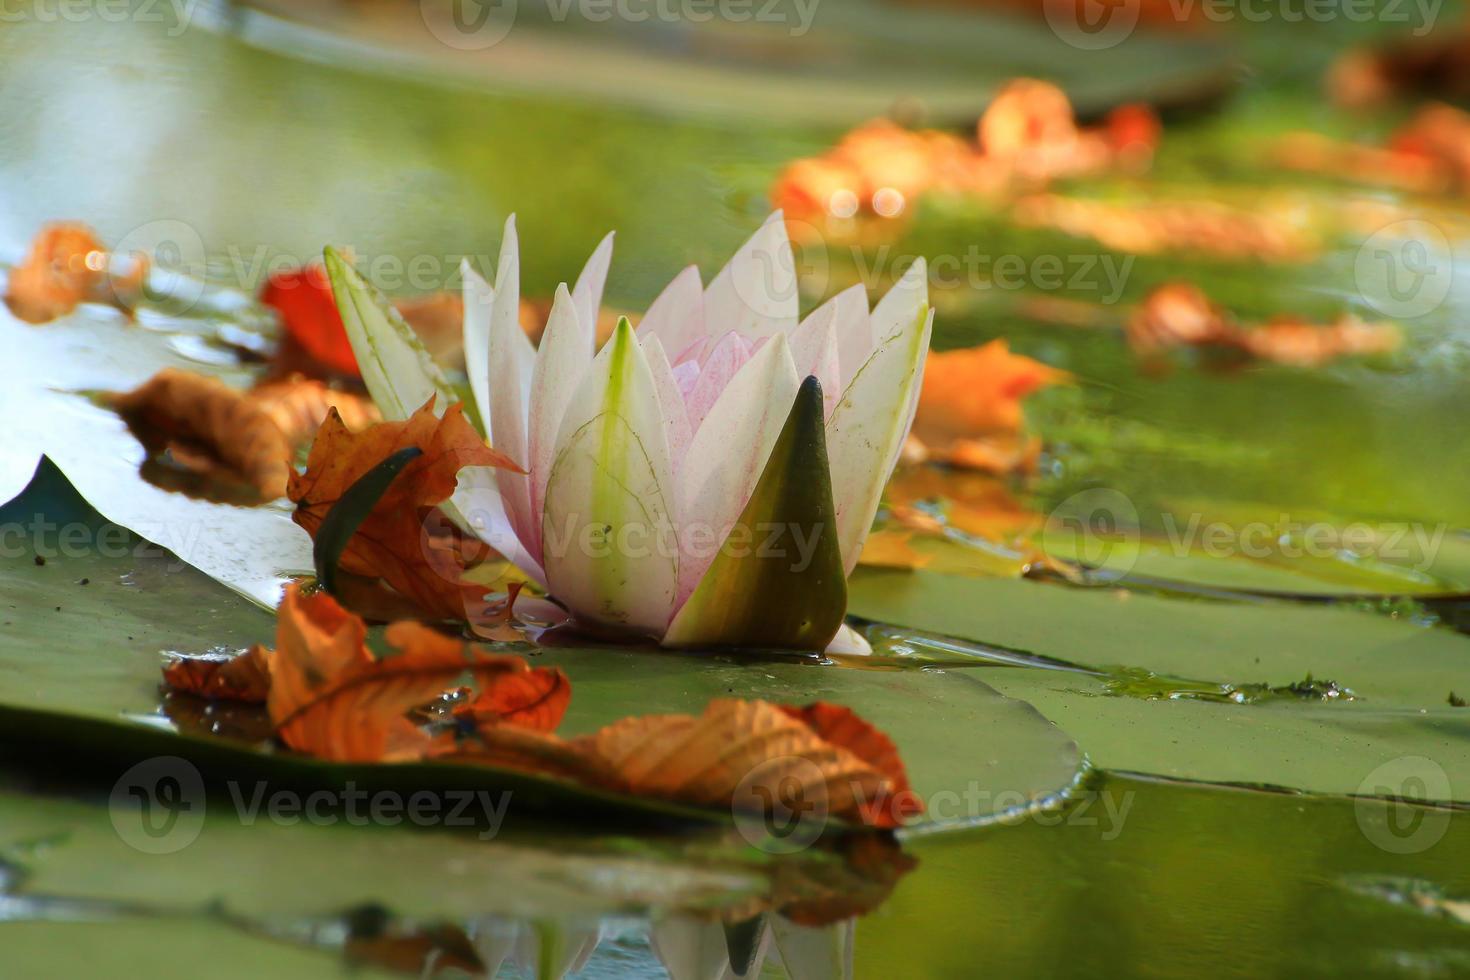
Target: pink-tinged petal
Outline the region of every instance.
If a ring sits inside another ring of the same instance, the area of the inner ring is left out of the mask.
[[[928,306],[928,290],[927,265],[922,257],[915,260],[902,277],[876,305],[871,315],[871,330],[875,346],[880,345],[897,333],[911,327],[916,310]]]
[[[560,426],[566,410],[593,359],[594,331],[571,293],[563,283],[558,287],[537,354],[531,389],[528,428],[528,464],[530,483],[532,553],[540,554],[542,516],[547,483],[553,462]]]
[[[868,305],[866,288],[860,283],[846,289],[834,296],[807,317],[808,321],[830,316],[834,324],[841,368],[839,395],[872,353],[875,341]]]
[[[686,410],[684,396],[659,340],[655,335],[640,338],[653,377],[663,417],[675,481],[692,437],[692,430]]]
[[[856,564],[880,502],[882,492],[910,426],[932,327],[933,311],[923,307],[914,311],[909,327],[896,333],[878,348],[849,385],[827,425],[827,441],[840,546],[845,570],[849,575]]]
[[[706,354],[712,343],[712,338],[706,337],[701,337],[688,344],[683,350],[678,352],[671,363],[675,366],[683,365],[692,363],[697,367],[703,363]]]
[[[657,391],[644,353],[625,318],[596,358],[564,414],[545,498],[542,554],[551,593],[583,623],[619,632],[661,636],[672,614],[678,583],[678,553],[673,516],[674,484]]]
[[[700,375],[700,367],[697,361],[685,361],[672,367],[671,372],[681,397],[687,400],[689,394],[697,382]]]
[[[825,418],[830,418],[841,396],[840,362],[835,320],[831,315],[812,315],[790,334],[791,352],[799,377],[815,376],[822,387]]]
[[[615,233],[610,232],[599,244],[588,259],[571,292],[581,324],[592,325],[588,335],[589,358],[595,351],[596,326],[612,257]]]
[[[490,423],[491,445],[525,466],[528,460],[526,404],[529,393],[526,381],[534,369],[535,354],[519,322],[519,256],[515,221],[513,216],[507,220],[500,255],[492,309],[489,341],[491,418]],[[527,475],[507,470],[497,470],[497,479],[509,518],[522,545],[533,554],[537,552],[535,534],[531,524],[530,486]]]
[[[653,336],[658,338],[667,353],[679,355],[693,342],[704,336],[703,287],[698,266],[689,266],[676,276],[650,306],[639,325],[638,332],[640,337]]]
[[[680,603],[687,599],[717,554],[731,526],[738,519],[764,469],[768,456],[791,410],[800,382],[785,337],[779,337],[747,362],[725,388],[692,439],[680,476]]]
[[[797,325],[799,310],[799,291],[794,257],[782,213],[777,210],[737,252],[710,284],[704,295],[704,330],[707,335],[717,336],[731,330],[753,338],[788,332]]]
[[[751,345],[739,334],[732,332],[723,336],[703,360],[698,378],[686,395],[686,408],[692,430],[697,431],[731,380],[752,357]]]

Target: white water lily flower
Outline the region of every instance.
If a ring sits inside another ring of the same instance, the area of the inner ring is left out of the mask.
[[[597,247],[572,289],[559,287],[538,350],[519,323],[519,255],[514,217],[507,221],[494,288],[464,265],[465,353],[471,389],[490,443],[526,470],[465,471],[453,503],[455,516],[542,585],[584,625],[605,631],[651,636],[670,646],[756,646],[819,650],[862,646],[842,625],[847,586],[915,411],[932,326],[925,263],[918,259],[870,313],[862,285],[848,288],[799,322],[795,262],[780,212],[773,215],[705,288],[695,266],[682,271],[653,303],[635,331],[625,318],[599,352],[594,348],[597,317],[613,249],[611,234]],[[367,386],[386,419],[403,419],[434,396],[441,411],[456,396],[406,323],[330,248],[326,257],[338,304]]]

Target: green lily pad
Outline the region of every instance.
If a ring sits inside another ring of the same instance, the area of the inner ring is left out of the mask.
[[[201,342],[207,321],[167,317],[167,330],[151,329],[100,307],[84,306],[65,318],[40,326],[27,325],[0,308],[0,348],[25,369],[14,371],[0,390],[0,418],[5,419],[6,435],[0,442],[0,504],[11,499],[25,487],[43,455],[49,457],[84,497],[109,521],[168,549],[171,553],[261,605],[275,607],[284,576],[311,570],[311,541],[305,532],[292,523],[286,504],[243,507],[207,502],[155,487],[138,474],[148,454],[118,416],[87,398],[91,392],[130,390],[166,366],[219,376],[243,388],[250,382],[242,370],[184,356]],[[31,545],[49,549],[65,547],[66,527],[26,529],[17,532]]]
[[[1005,648],[1019,655],[1061,661],[1073,669],[982,669],[983,677],[999,691],[1028,701],[1076,736],[1095,766],[1196,780],[1272,786],[1328,793],[1382,795],[1370,777],[1382,766],[1404,757],[1425,758],[1434,768],[1434,799],[1470,803],[1470,714],[1448,705],[1449,692],[1466,684],[1470,637],[1350,609],[1172,600],[1105,590],[1064,589],[1042,583],[968,580],[925,573],[860,572],[851,583],[854,613]],[[1261,682],[1280,687],[1312,677],[1350,688],[1358,700],[1328,703],[1274,698],[1256,705],[1131,696],[1108,684],[1116,668],[1134,668],[1169,676],[1233,684]]]
[[[274,618],[163,552],[139,559],[132,551],[147,544],[130,536],[131,548],[116,556],[85,548],[35,564],[30,550],[0,559],[1,668],[25,680],[0,693],[0,732],[10,739],[45,740],[69,757],[93,755],[114,780],[125,761],[152,755],[181,755],[221,778],[277,779],[293,785],[340,786],[348,780],[405,792],[412,787],[512,789],[519,805],[556,810],[597,801],[599,819],[632,818],[728,822],[730,815],[589,791],[565,782],[506,771],[447,765],[340,766],[291,755],[268,756],[244,742],[183,732],[160,708],[160,651],[244,646],[273,639]],[[586,650],[509,646],[506,651],[533,656],[533,663],[563,666],[575,691],[561,733],[579,735],[629,715],[672,712],[699,713],[713,697],[744,697],[799,704],[821,699],[849,706],[894,738],[921,799],[941,802],[918,830],[973,825],[1056,802],[1068,794],[1084,772],[1081,753],[1071,739],[1026,704],[1003,697],[962,671],[868,671],[822,664],[814,659],[737,661],[728,657],[615,648]],[[0,511],[0,519],[55,514],[86,526],[107,526],[54,470],[44,469],[30,491]]]

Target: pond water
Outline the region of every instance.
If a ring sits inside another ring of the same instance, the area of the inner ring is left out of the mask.
[[[849,103],[824,126],[789,114],[700,110],[668,95],[595,101],[574,86],[552,93],[439,68],[412,51],[390,76],[383,59],[213,3],[190,25],[22,20],[0,25],[0,259],[12,261],[44,220],[83,219],[115,246],[155,248],[222,287],[251,292],[276,263],[300,264],[329,243],[350,248],[367,275],[393,294],[445,289],[463,256],[489,271],[505,215],[519,214],[525,293],[546,296],[610,228],[620,236],[608,304],[636,310],[690,261],[711,272],[765,214],[765,187],[784,161],[821,151],[865,106]],[[1319,110],[1311,89],[1333,36],[1276,78],[1255,78],[1213,111],[1171,121],[1150,185],[1119,178],[1088,187],[1089,196],[1286,201],[1328,239],[1316,257],[1295,265],[1114,254],[1092,242],[1018,228],[966,202],[928,200],[886,253],[1115,259],[1126,272],[1082,327],[1040,317],[988,282],[965,282],[942,298],[937,349],[1008,337],[1014,348],[1074,373],[1077,384],[1042,393],[1027,408],[1048,449],[1038,481],[1013,492],[1038,513],[1096,486],[1122,494],[1146,542],[1164,540],[1183,513],[1211,520],[1401,524],[1438,529],[1443,546],[1387,569],[1277,555],[1242,568],[1197,555],[1138,566],[1169,581],[1265,591],[1301,575],[1299,591],[1380,591],[1409,565],[1416,591],[1470,591],[1470,439],[1457,423],[1470,416],[1470,280],[1456,279],[1436,307],[1407,320],[1402,351],[1307,372],[1272,365],[1143,375],[1120,337],[1127,306],[1167,279],[1187,276],[1243,315],[1378,313],[1354,263],[1377,228],[1333,224],[1344,190],[1334,181],[1288,176],[1264,164],[1268,138],[1308,124],[1334,132],[1377,130]],[[1291,712],[1350,708],[1197,704],[1159,729],[1139,721],[1133,739],[1164,741],[1260,724],[1288,771],[1321,769],[1323,797],[1143,776],[1099,731],[1119,735],[1158,699],[1116,695],[1088,676],[1034,681],[1035,667],[948,667],[1041,708],[1096,765],[1065,804],[997,826],[905,840],[914,867],[856,924],[844,919],[801,947],[862,977],[959,977],[999,972],[1057,976],[1470,976],[1470,814],[1349,795],[1371,765],[1345,766],[1339,741],[1292,761]],[[585,976],[662,976],[649,922],[733,908],[778,886],[772,860],[735,840],[650,833],[592,838],[585,827],[515,827],[484,857],[444,833],[343,832],[332,839],[277,826],[203,835],[204,847],[157,859],[120,845],[95,785],[37,781],[34,750],[8,725],[0,803],[0,961],[24,964],[23,975],[310,976],[405,971],[463,956],[584,963]],[[1470,677],[1470,656],[1443,627],[1410,625],[1354,650],[1350,637],[1389,627],[1389,616],[1290,607],[1281,622],[1153,592],[1126,600],[1175,632],[1137,640],[1150,653],[1220,640],[1219,657],[1148,662],[1160,677],[1283,685],[1303,680],[1297,668],[1343,670],[1391,755],[1420,751],[1446,764],[1461,802],[1470,723],[1443,706],[1450,677]],[[268,637],[270,618],[212,583],[172,576],[107,625],[139,626],[131,653]],[[1100,611],[1097,629],[998,628],[989,638],[1008,651],[1107,670],[1130,635]],[[45,587],[5,606],[18,630],[8,694],[42,706],[56,699],[65,665],[38,664],[47,626],[15,610],[50,604]],[[1210,759],[1149,770],[1218,783],[1272,784],[1227,744]],[[1163,83],[1081,60],[1067,72],[1074,91],[1108,90],[1112,102]],[[1470,229],[1460,204],[1388,198],[1391,215]],[[79,679],[145,715],[133,678],[109,661]],[[1075,594],[1053,582],[1009,606],[1043,624]],[[813,303],[853,274],[854,254],[830,255],[806,282]],[[689,919],[683,942],[728,952],[740,942]],[[1245,50],[1280,70],[1287,41],[1278,33]],[[116,639],[68,609],[67,627],[103,645]],[[200,611],[198,627],[143,628],[168,621],[168,606]],[[1278,670],[1256,655],[1278,635],[1294,659]],[[791,874],[840,891],[818,861]],[[397,16],[384,13],[366,40],[390,42]],[[19,597],[25,562],[0,569]],[[876,587],[859,614],[884,620]],[[1012,594],[988,591],[985,608],[1006,609]],[[1020,53],[985,79],[1026,68]]]

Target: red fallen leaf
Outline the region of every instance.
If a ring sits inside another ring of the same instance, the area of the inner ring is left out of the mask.
[[[357,363],[336,305],[325,270],[319,263],[306,267],[278,272],[270,276],[261,291],[261,302],[277,310],[287,336],[313,359],[333,373],[355,377],[359,374]]]
[[[419,758],[432,746],[433,738],[406,718],[409,711],[436,698],[467,673],[488,687],[509,674],[530,671],[524,660],[467,649],[464,643],[409,620],[389,625],[385,639],[398,653],[376,660],[365,647],[365,624],[322,591],[306,597],[294,586],[289,589],[280,609],[276,650],[266,653],[271,683],[266,707],[281,739],[293,749],[332,761],[370,762]]]
[[[210,654],[177,657],[166,664],[163,670],[164,682],[174,691],[211,699],[259,703],[266,701],[270,687],[265,648],[257,645],[238,655]]]
[[[130,313],[140,296],[150,267],[146,256],[134,256],[130,268],[120,273],[114,270],[114,258],[91,230],[82,224],[63,222],[45,225],[35,239],[27,256],[10,274],[5,297],[8,306],[17,317],[32,323],[42,323],[70,313],[82,302],[106,303]]]
[[[414,445],[424,452],[402,471],[359,528],[342,554],[340,569],[350,574],[381,579],[420,607],[427,616],[443,619],[465,619],[467,601],[476,601],[483,589],[462,580],[467,567],[490,554],[476,541],[466,539],[448,521],[431,521],[435,508],[453,494],[460,468],[473,465],[520,469],[509,457],[488,447],[464,416],[461,405],[450,406],[441,420],[435,416],[430,402],[404,422],[380,422],[354,434],[333,409],[312,444],[305,474],[292,474],[287,493],[296,506],[293,518],[314,537],[330,509],[359,477],[393,453]]]

